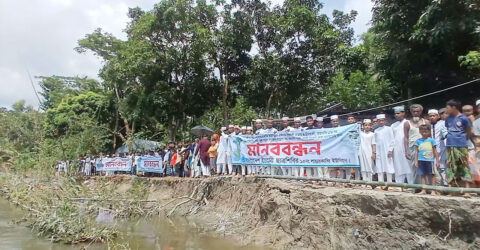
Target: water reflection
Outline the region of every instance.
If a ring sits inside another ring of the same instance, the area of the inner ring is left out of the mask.
[[[157,249],[162,250],[185,249],[259,249],[258,247],[239,247],[234,245],[231,239],[220,238],[207,236],[201,233],[188,223],[193,223],[181,218],[170,220],[155,215],[154,217],[119,221],[114,222],[121,232],[121,236],[114,242],[132,249]],[[0,250],[15,250],[19,249],[52,250],[81,249],[86,246],[89,249],[106,249],[108,245],[102,244],[97,244],[69,245],[61,243],[52,243],[47,239],[38,237],[28,228],[23,223],[15,224],[11,221],[21,219],[25,213],[21,209],[17,208],[4,199],[0,198]],[[112,223],[112,218],[110,212],[101,210],[97,218],[99,222],[108,224]]]

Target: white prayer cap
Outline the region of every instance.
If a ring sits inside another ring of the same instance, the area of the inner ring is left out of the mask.
[[[428,109],[428,114],[439,114],[438,110],[434,109],[430,109],[429,111]]]
[[[316,120],[318,122],[323,122],[323,117],[317,117]]]
[[[248,128],[246,126],[242,126],[241,128],[242,130],[246,130]]]
[[[405,110],[404,106],[397,106],[392,108],[394,109],[392,110],[397,111],[405,111]]]
[[[371,123],[371,119],[365,119],[364,118],[363,123]]]
[[[283,118],[282,116],[282,121],[288,121],[288,116],[284,116]]]
[[[234,128],[236,129],[240,129],[240,126],[239,125],[235,125]]]
[[[256,119],[256,121],[254,122],[258,123],[262,123],[262,120],[260,119]]]
[[[226,129],[226,127],[221,127],[221,131],[225,131]]]
[[[329,118],[331,118],[331,120],[338,119],[338,115],[333,115]]]
[[[375,116],[377,117],[375,118],[380,119],[386,119],[386,118],[385,114],[379,114]]]
[[[480,105],[480,99],[478,100],[476,100],[476,106]]]
[[[248,130],[253,130],[252,126],[248,126],[247,129]]]
[[[227,127],[232,128],[236,127],[235,126],[231,124]]]
[[[300,121],[301,123],[301,119],[299,117],[295,117],[294,120],[295,122]]]

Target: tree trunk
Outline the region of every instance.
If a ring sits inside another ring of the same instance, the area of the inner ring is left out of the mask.
[[[113,140],[112,149],[111,153],[113,154],[115,152],[117,140],[117,136],[116,133],[118,130],[119,117],[118,110],[116,110],[115,119],[115,126],[113,136]]]
[[[225,78],[225,82],[222,94],[222,99],[223,117],[223,122],[226,127],[228,124],[228,106],[227,102],[228,92],[229,79],[227,75]]]
[[[265,118],[268,119],[269,119],[270,115],[270,113],[271,103],[274,95],[274,91],[272,91],[267,101],[266,107],[266,111]]]

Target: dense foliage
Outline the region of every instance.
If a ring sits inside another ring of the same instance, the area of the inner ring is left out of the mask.
[[[137,138],[161,141],[189,139],[189,127],[199,124],[210,126],[215,129],[230,122],[248,126],[252,118],[291,116],[310,114],[338,103],[353,110],[371,107],[405,97],[418,95],[476,78],[480,68],[480,8],[477,0],[440,0],[436,1],[374,0],[372,28],[357,41],[350,25],[355,19],[357,12],[345,13],[335,10],[330,17],[321,12],[323,6],[318,0],[285,0],[281,6],[258,0],[212,1],[198,0],[161,0],[149,11],[133,7],[128,13],[130,20],[125,30],[128,39],[121,40],[99,28],[78,41],[77,52],[91,51],[105,62],[99,73],[100,81],[75,77],[39,77],[43,100],[40,111],[36,111],[20,102],[14,105],[12,110],[2,110],[0,114],[1,137],[0,156],[3,162],[17,161],[18,165],[30,166],[45,158],[50,162],[60,158],[73,159],[83,154],[111,151]],[[465,94],[457,96],[474,98],[479,89],[477,84],[457,90]],[[34,157],[19,157],[24,152],[31,155],[40,154]],[[444,101],[446,97],[439,96],[438,100]],[[448,92],[450,97],[457,92]]]

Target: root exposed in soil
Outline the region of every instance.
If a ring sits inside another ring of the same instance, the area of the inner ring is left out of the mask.
[[[354,249],[358,248],[381,249],[389,248],[418,249],[480,249],[480,198],[467,199],[459,197],[431,196],[424,196],[406,193],[344,188],[326,187],[282,180],[241,179],[221,178],[195,179],[163,178],[148,179],[149,187],[148,200],[159,200],[158,204],[149,204],[156,214],[183,216],[196,221],[200,228],[204,231],[235,238],[242,244],[264,245],[279,249]]]

